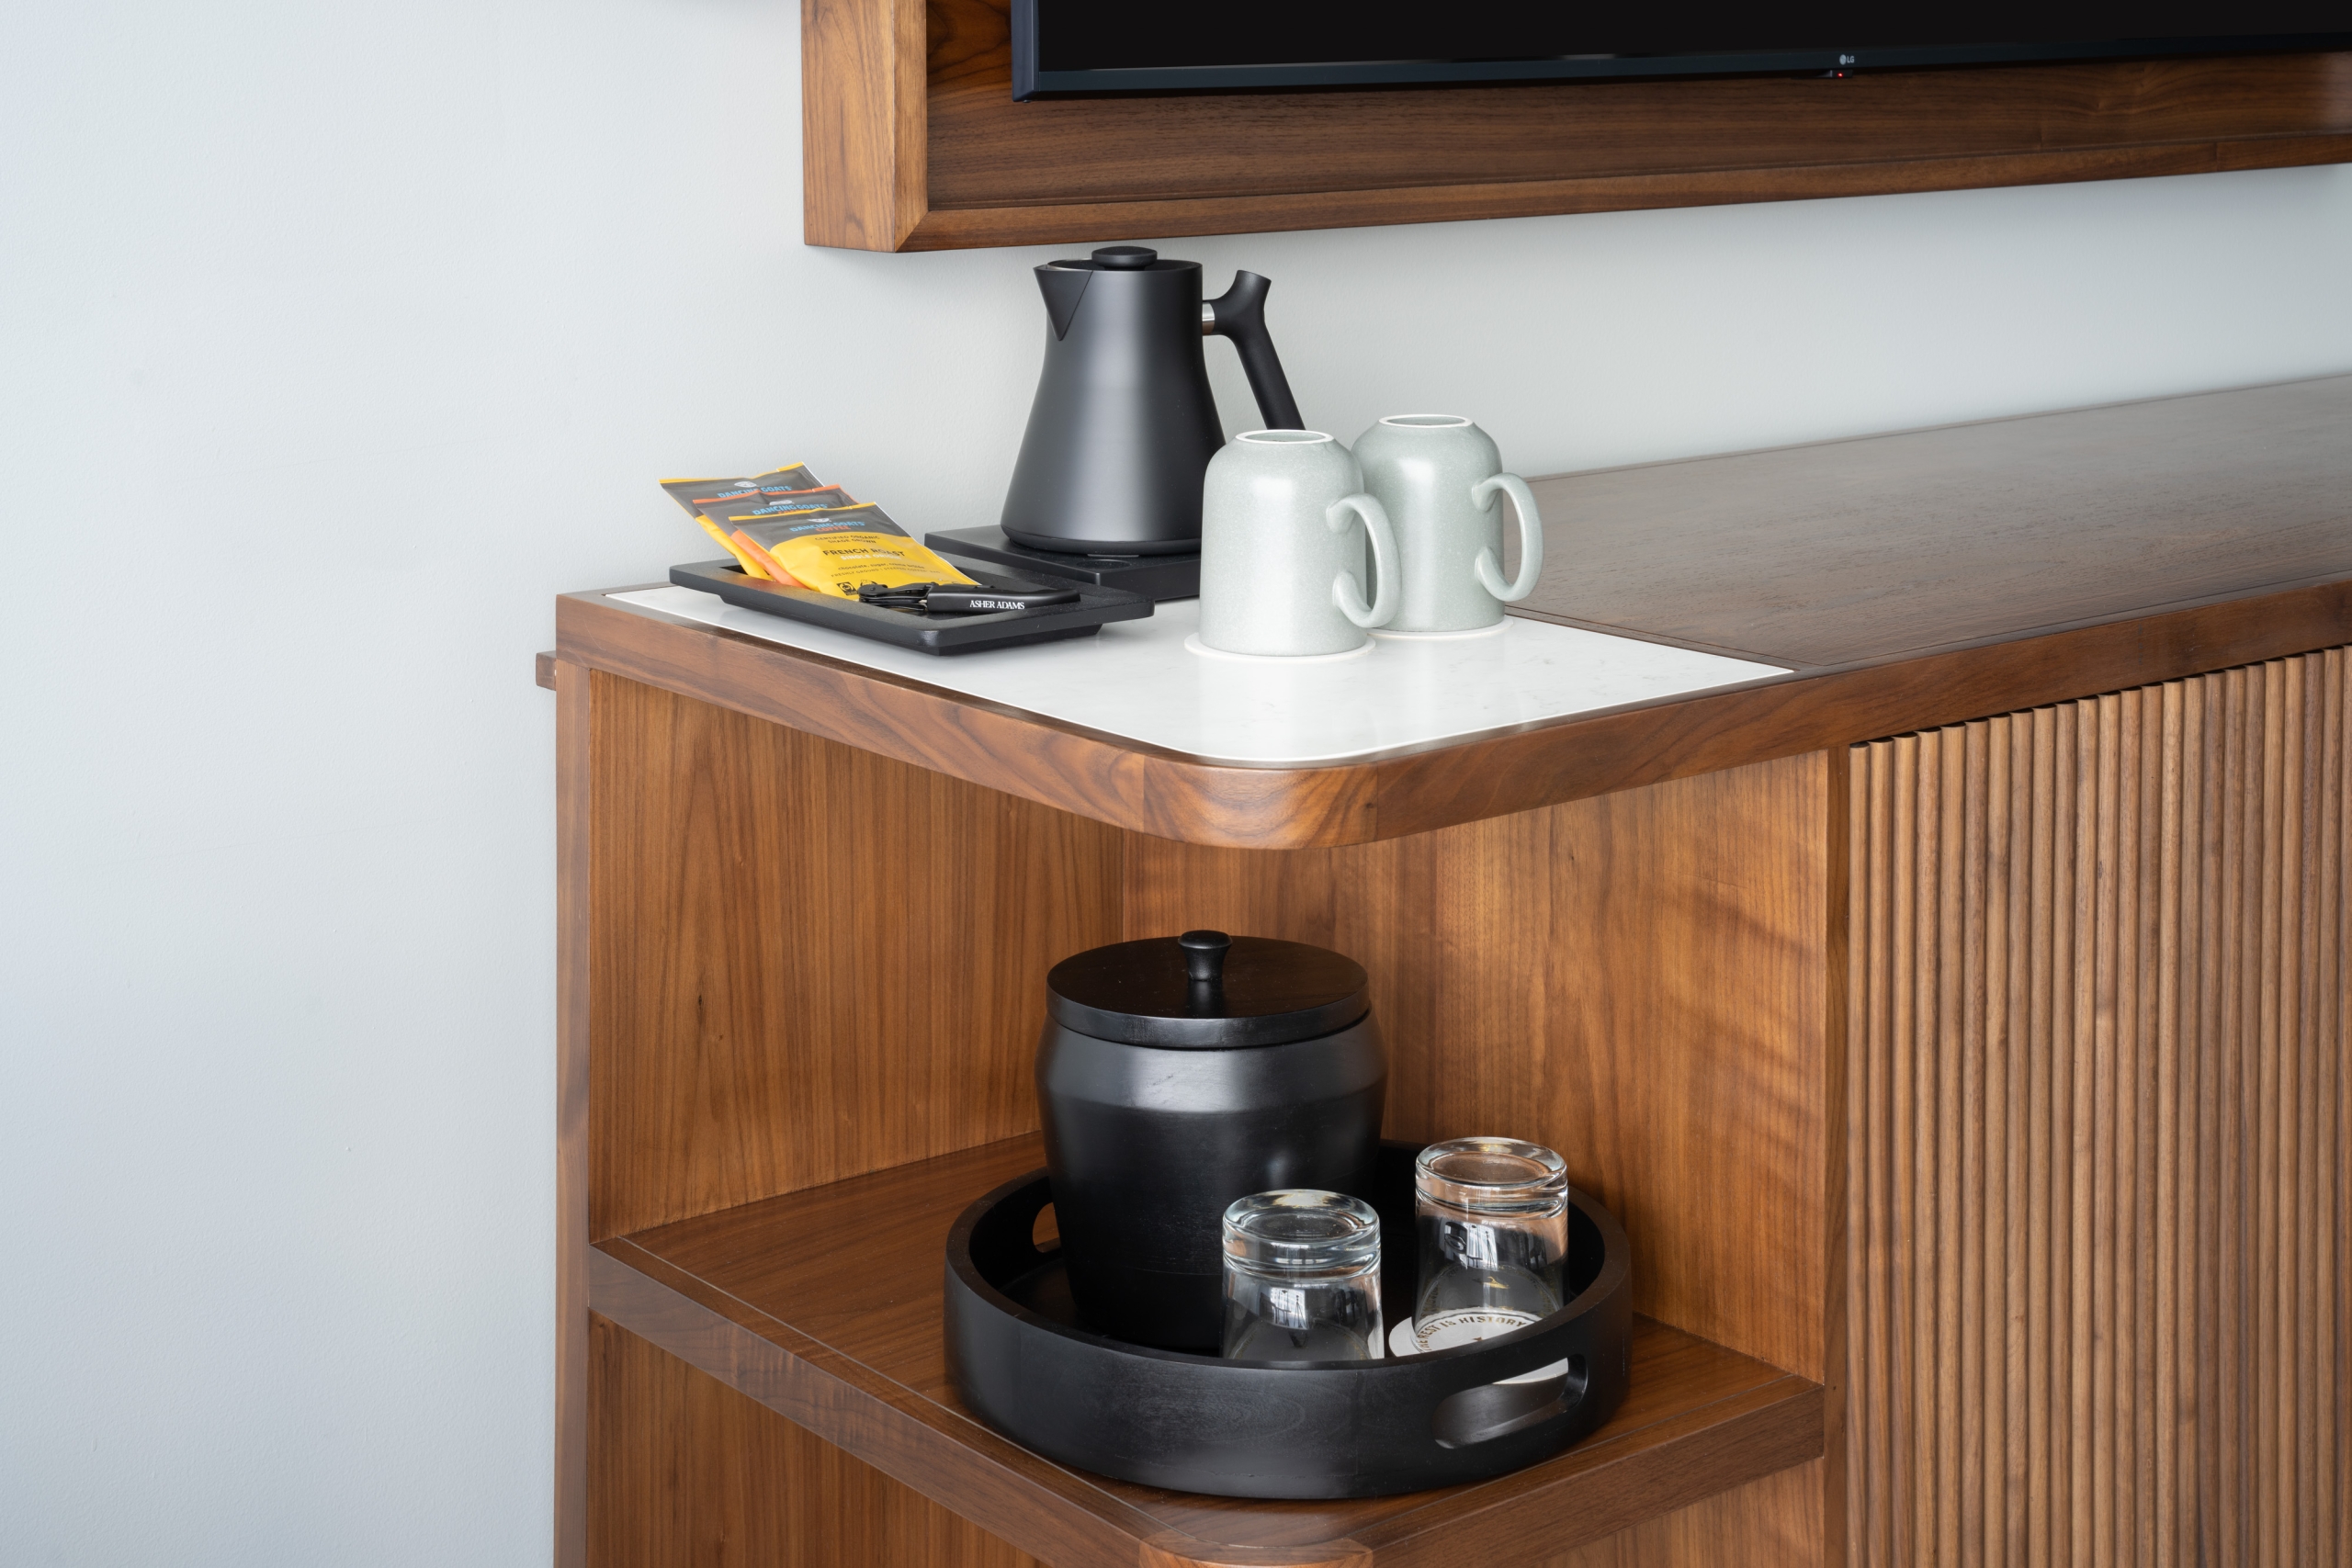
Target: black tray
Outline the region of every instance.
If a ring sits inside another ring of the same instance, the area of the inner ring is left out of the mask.
[[[1159,601],[1198,597],[1202,557],[1196,548],[1187,553],[1143,556],[1084,555],[1039,549],[1012,541],[999,525],[970,528],[932,531],[924,536],[924,544],[938,553],[962,562],[976,560],[1044,579],[1085,582],[1136,592]]]
[[[1268,1499],[1377,1496],[1487,1479],[1548,1458],[1599,1427],[1623,1401],[1630,1373],[1631,1275],[1628,1242],[1617,1219],[1580,1192],[1572,1193],[1569,1281],[1577,1294],[1559,1313],[1501,1337],[1411,1358],[1316,1363],[1250,1362],[1140,1348],[1080,1327],[1057,1250],[1040,1250],[1031,1239],[1036,1215],[1052,1199],[1046,1174],[1041,1170],[1001,1186],[965,1210],[947,1239],[944,1345],[950,1375],[966,1404],[997,1429],[1058,1462],[1133,1482],[1189,1492]],[[1387,1144],[1382,1149],[1378,1201],[1384,1232],[1384,1314],[1392,1326],[1409,1310],[1414,1277],[1411,1178],[1417,1145]],[[1500,1383],[1566,1359],[1567,1374],[1531,1382]]]
[[[1080,586],[1078,604],[977,615],[935,615],[879,607],[748,576],[730,559],[673,566],[669,580],[674,584],[718,594],[729,604],[937,655],[957,654],[1095,635],[1102,624],[1151,616],[1154,604],[1148,597],[1118,590]],[[1044,581],[1004,572],[962,569],[987,586],[1014,591],[1069,588],[1070,583]]]

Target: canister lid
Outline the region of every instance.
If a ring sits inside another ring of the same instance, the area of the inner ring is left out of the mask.
[[[1363,967],[1342,954],[1308,944],[1198,930],[1176,937],[1128,942],[1089,950],[1060,962],[1047,975],[1049,1010],[1055,1021],[1076,1032],[1125,1043],[1177,1048],[1225,1048],[1282,1044],[1333,1032],[1355,1023],[1369,1011],[1368,978]]]

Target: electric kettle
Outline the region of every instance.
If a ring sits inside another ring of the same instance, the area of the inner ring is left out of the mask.
[[[1224,296],[1204,301],[1200,264],[1160,257],[1149,248],[1121,244],[1094,250],[1090,259],[1054,260],[1035,269],[1049,319],[1043,369],[1001,521],[1008,538],[1033,548],[1075,554],[1136,556],[1190,553],[1199,548],[1204,471],[1225,439],[1206,373],[1202,339],[1219,334],[1234,341],[1267,429],[1299,429],[1302,422],[1262,319],[1269,279],[1242,270]]]

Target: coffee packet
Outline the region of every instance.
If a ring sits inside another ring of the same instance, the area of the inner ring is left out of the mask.
[[[759,560],[765,575],[783,582],[855,601],[861,582],[896,586],[917,582],[977,585],[974,580],[918,542],[874,503],[868,502],[770,517],[730,521],[730,541]]]
[[[700,512],[706,504],[749,501],[764,491],[776,494],[821,489],[823,484],[805,464],[792,464],[752,477],[732,478],[671,479],[659,481],[662,490],[691,513]]]
[[[756,557],[739,547],[729,536],[732,525],[726,520],[734,515],[774,516],[790,513],[854,504],[854,498],[840,487],[823,487],[805,464],[792,464],[748,478],[672,479],[660,481],[662,488],[689,512],[707,533],[733,557],[749,576],[764,577],[768,574]]]

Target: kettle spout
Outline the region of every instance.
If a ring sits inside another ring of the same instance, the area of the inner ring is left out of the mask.
[[[1035,275],[1057,340],[1065,340],[1092,273],[1089,271],[1049,265],[1036,268]]]
[[[1225,294],[1204,303],[1203,334],[1223,335],[1234,342],[1267,429],[1301,429],[1305,427],[1264,321],[1264,302],[1271,285],[1265,276],[1242,269]]]

